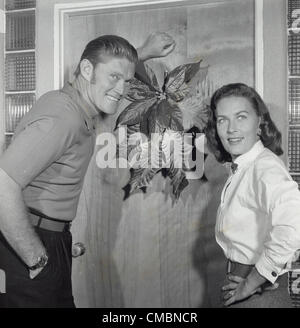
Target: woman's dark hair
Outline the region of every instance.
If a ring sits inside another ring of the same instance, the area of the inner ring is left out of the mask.
[[[103,61],[103,56],[111,56],[119,58],[127,58],[130,62],[137,63],[138,59],[138,55],[136,49],[125,39],[119,36],[113,35],[103,35],[89,42],[86,46],[83,52],[78,65],[74,74],[77,78],[80,72],[80,62],[84,59],[88,59],[92,64],[94,69],[98,63]]]
[[[267,107],[257,92],[253,88],[241,83],[234,83],[232,84],[227,84],[216,90],[211,99],[209,120],[205,131],[209,148],[213,153],[218,161],[223,163],[232,161],[231,155],[225,150],[217,133],[216,120],[216,109],[219,101],[224,98],[233,96],[246,98],[252,106],[256,113],[261,119],[260,128],[261,131],[260,138],[265,147],[269,149],[278,156],[284,153],[281,147],[281,135],[271,118]]]

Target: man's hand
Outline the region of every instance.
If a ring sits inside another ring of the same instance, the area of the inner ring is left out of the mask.
[[[25,263],[29,267],[35,264],[37,259],[40,255],[45,253],[45,248],[39,237],[36,233],[28,217],[27,208],[25,205],[21,188],[5,171],[0,168],[0,229],[2,233],[7,241]]]
[[[141,61],[145,61],[152,58],[163,57],[167,56],[170,53],[174,50],[176,44],[173,38],[168,34],[164,32],[155,32],[151,34],[150,34],[143,45],[143,46],[137,49],[138,54],[140,62]]]

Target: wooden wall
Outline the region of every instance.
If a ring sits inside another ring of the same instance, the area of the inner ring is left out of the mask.
[[[73,226],[74,240],[84,241],[87,246],[87,254],[81,258],[74,261],[73,279],[77,306],[116,307],[185,307],[218,306],[219,287],[224,275],[224,258],[214,239],[214,226],[217,206],[221,189],[225,179],[225,169],[214,161],[211,155],[207,158],[205,171],[208,181],[192,180],[177,203],[173,204],[170,195],[170,182],[158,174],[145,195],[141,192],[124,201],[122,187],[126,184],[128,177],[128,169],[99,169],[96,164],[96,158],[99,147],[95,147],[95,156],[91,162],[79,206],[78,214]],[[215,86],[234,81],[242,81],[254,85],[253,1],[235,1],[223,4],[168,8],[111,13],[83,16],[78,15],[71,17],[68,30],[72,32],[66,40],[65,49],[66,76],[72,81],[72,73],[76,66],[84,46],[90,40],[101,34],[118,34],[128,39],[136,46],[141,45],[150,32],[157,30],[167,32],[175,38],[177,45],[175,51],[165,59],[155,60],[149,63],[158,74],[162,66],[171,69],[182,63],[203,58],[206,64],[210,65],[209,75]],[[98,123],[98,134],[112,130],[116,119],[116,115]],[[239,14],[239,20],[234,19]]]
[[[89,168],[79,206],[77,217],[73,224],[74,241],[84,241],[87,247],[87,254],[74,260],[73,278],[75,298],[78,306],[87,307],[179,307],[218,306],[218,289],[217,285],[221,283],[224,272],[224,258],[214,239],[214,228],[216,209],[222,186],[225,181],[225,169],[216,162],[211,155],[207,158],[205,172],[209,182],[191,180],[178,203],[173,204],[169,195],[170,182],[157,175],[146,194],[138,193],[124,201],[122,188],[128,180],[128,171],[124,169],[99,169],[96,164],[97,147]],[[113,120],[98,122],[98,131],[104,132]]]

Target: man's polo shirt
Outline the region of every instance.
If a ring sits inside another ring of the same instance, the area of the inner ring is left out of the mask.
[[[20,122],[16,130],[12,143],[0,158],[0,167],[13,179],[20,185],[23,190],[25,205],[36,209],[50,217],[65,220],[72,220],[76,215],[78,202],[85,174],[93,152],[95,139],[91,115],[87,115],[94,111],[87,102],[83,100],[78,91],[69,84],[66,84],[63,89],[49,92],[42,96]]]

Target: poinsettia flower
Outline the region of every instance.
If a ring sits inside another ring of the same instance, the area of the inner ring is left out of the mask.
[[[190,155],[191,146],[183,141],[183,134],[193,126],[197,127],[200,131],[204,129],[208,119],[206,101],[209,94],[207,79],[208,67],[200,67],[202,61],[181,65],[165,75],[165,81],[160,89],[155,73],[149,66],[145,66],[146,77],[140,79],[134,78],[131,82],[126,98],[132,101],[117,118],[116,128],[125,124],[128,128],[133,126],[149,139],[142,143],[128,147],[128,155],[132,168],[129,182],[131,194],[138,188],[147,187],[154,175],[163,168],[167,170],[167,174],[171,180],[174,195],[177,199],[181,192],[188,184],[183,167],[182,161]],[[170,146],[171,140],[176,147],[178,151],[171,151]],[[129,128],[129,135],[128,142],[131,133]]]

